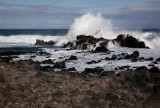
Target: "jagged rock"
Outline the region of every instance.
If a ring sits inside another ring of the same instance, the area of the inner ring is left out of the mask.
[[[156,61],[159,62],[160,62],[160,58],[157,58]]]
[[[74,42],[68,42],[68,43],[63,45],[63,48],[72,48],[74,46]]]
[[[88,62],[85,63],[90,64],[95,64],[100,62],[102,61],[93,61],[95,60]]]
[[[122,34],[118,36],[114,41],[117,41],[118,42],[120,46],[124,47],[135,48],[148,48],[145,44],[144,42],[140,41],[132,36],[131,37],[128,33],[127,35],[128,36],[126,36]]]
[[[66,68],[65,62],[63,61],[61,62],[57,62],[54,64],[54,68]]]
[[[111,60],[116,60],[117,58],[117,56],[116,55],[112,55]]]
[[[51,40],[51,41],[46,42],[42,40],[38,40],[37,38],[35,45],[55,45],[56,42]]]
[[[107,57],[106,56],[105,60],[111,60],[111,58]]]
[[[86,50],[91,48],[92,49],[93,48],[97,46],[95,45],[99,42],[100,42],[99,45],[99,47],[103,46],[107,47],[107,45],[109,41],[109,40],[102,38],[96,38],[92,36],[78,35],[77,38],[77,40],[73,42],[69,42],[63,46],[66,48],[70,47],[72,49],[79,49]]]
[[[97,47],[95,50],[95,52],[108,52],[109,50],[104,46],[100,46],[102,47]]]
[[[139,52],[138,51],[134,51],[130,56],[130,58],[135,58],[139,57]]]
[[[145,44],[144,42],[140,41],[137,39],[129,35],[125,36],[126,35],[119,35],[116,39],[110,40],[102,38],[96,38],[92,36],[79,35],[78,37],[77,35],[77,40],[73,41],[74,42],[69,42],[62,47],[74,49],[76,49],[89,50],[87,49],[91,50],[101,47],[100,53],[101,52],[106,52],[107,50],[103,48],[107,48],[108,47],[108,43],[111,42],[115,45],[117,45],[123,47],[138,48],[148,48]],[[98,50],[97,52],[100,50],[96,49]]]
[[[75,56],[73,55],[72,54],[68,60],[77,60],[79,59]]]
[[[108,60],[116,60],[127,59],[131,59],[133,63],[134,62],[135,62],[140,59],[138,59],[139,55],[139,52],[137,51],[135,51],[130,55],[126,53],[124,53],[116,55],[113,54],[111,58],[106,57],[105,59]]]

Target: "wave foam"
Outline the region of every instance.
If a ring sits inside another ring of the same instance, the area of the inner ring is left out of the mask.
[[[67,38],[69,41],[74,40],[75,40],[77,35],[91,35],[97,38],[103,37],[104,38],[108,39],[112,39],[116,38],[119,34],[129,34],[133,36],[141,41],[144,41],[146,45],[150,47],[151,48],[160,48],[160,37],[157,36],[160,35],[160,33],[150,32],[145,32],[145,33],[138,31],[124,30],[120,30],[116,31],[112,29],[115,29],[113,28],[111,20],[104,19],[101,15],[100,13],[99,13],[95,15],[91,14],[92,13],[88,13],[78,18],[75,19],[73,24],[71,25],[69,33],[67,34]],[[112,45],[109,47],[113,46],[114,47],[116,46]],[[152,39],[148,39],[151,38],[152,36]],[[117,26],[116,28],[118,28]]]
[[[33,35],[20,35],[4,36],[0,36],[0,40],[1,44],[3,42],[22,43],[26,43],[33,44],[36,42],[36,39],[47,41],[53,40],[54,41],[58,41],[56,45],[60,46],[69,41],[71,41],[76,40],[76,36],[79,35],[91,35],[97,38],[103,37],[104,38],[108,39],[112,39],[116,38],[119,34],[129,34],[137,38],[141,41],[144,41],[148,47],[149,46],[151,48],[160,48],[160,37],[160,33],[150,32],[145,32],[145,33],[138,31],[133,31],[121,30],[117,31],[113,30],[115,28],[113,28],[111,20],[108,20],[102,17],[100,13],[96,14],[86,13],[88,14],[83,15],[80,17],[75,19],[73,24],[70,27],[70,29],[67,35],[65,36],[51,36]],[[114,47],[114,45],[110,45],[110,47]],[[118,28],[117,26],[116,28]]]
[[[36,41],[38,39],[46,41],[55,40],[53,41],[58,41],[62,39],[63,38],[65,37],[63,36],[49,36],[35,35],[12,35],[10,36],[0,36],[0,42],[4,42],[17,43],[25,43],[34,44]]]

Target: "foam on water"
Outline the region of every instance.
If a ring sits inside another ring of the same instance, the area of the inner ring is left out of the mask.
[[[63,36],[49,36],[35,35],[13,35],[9,36],[0,36],[0,42],[3,43],[1,42],[11,44],[11,43],[15,44],[18,43],[16,44],[21,43],[22,44],[23,43],[34,44],[36,41],[38,39],[46,41],[55,40],[53,41],[58,41],[62,39],[63,38],[65,37]]]
[[[160,37],[157,36],[160,34],[156,34],[153,32],[146,32],[144,33],[139,31],[121,30],[116,31],[112,30],[114,29],[112,25],[112,21],[103,18],[100,13],[96,14],[96,15],[89,13],[88,13],[78,18],[77,17],[72,25],[71,25],[69,33],[67,34],[67,38],[69,41],[74,40],[75,40],[77,35],[91,35],[97,38],[103,37],[104,38],[108,39],[112,39],[116,38],[119,34],[129,34],[137,38],[141,41],[144,41],[148,47],[149,46],[151,48],[160,48]],[[152,39],[148,39],[151,38],[152,36]],[[117,26],[116,28],[118,28]]]
[[[108,39],[112,39],[116,38],[119,34],[129,34],[140,40],[145,42],[147,46],[148,46],[151,48],[160,48],[160,33],[150,32],[145,32],[125,30],[121,30],[115,31],[111,20],[103,18],[100,13],[96,14],[86,13],[88,14],[83,15],[80,17],[75,19],[73,23],[70,27],[70,29],[68,32],[65,36],[53,36],[47,35],[49,36],[37,35],[20,35],[4,36],[0,36],[0,43],[4,42],[17,43],[23,43],[34,44],[36,41],[36,39],[40,39],[46,41],[51,41],[49,40],[57,41],[57,43],[56,45],[60,46],[69,41],[71,41],[76,40],[76,36],[79,35],[91,35],[97,38],[103,37],[104,38]],[[115,47],[114,45],[110,45],[109,47]],[[117,26],[116,28],[118,28]]]
[[[66,64],[66,68],[70,68],[74,67],[79,72],[81,72],[85,70],[85,68],[92,68],[101,67],[105,70],[110,71],[115,71],[115,68],[123,66],[130,66],[130,69],[134,69],[134,67],[146,66],[147,68],[151,68],[151,67],[147,65],[152,64],[153,61],[144,61],[130,62],[132,61],[128,59],[116,60],[105,60],[106,56],[107,57],[111,58],[113,55],[116,55],[124,53],[132,54],[134,50],[135,51],[139,51],[140,55],[140,57],[148,58],[153,57],[154,61],[158,58],[159,58],[159,55],[160,49],[146,49],[128,48],[109,48],[110,51],[114,51],[109,54],[95,53],[91,53],[87,51],[80,52],[82,51],[78,50],[63,50],[55,51],[54,49],[50,48],[43,48],[43,50],[51,54],[51,55],[48,59],[47,55],[42,56],[34,54],[32,55],[29,54],[19,55],[19,58],[13,58],[14,61],[21,60],[28,60],[32,58],[31,57],[31,56],[36,55],[36,57],[31,59],[33,59],[35,61],[41,61],[39,62],[50,59],[54,60],[54,62],[58,62],[63,61],[67,59],[72,55],[73,55],[77,56],[78,60],[73,60],[71,61],[69,60],[65,62]],[[98,63],[88,64],[86,63],[95,60],[93,61],[100,61],[98,60],[102,61]],[[160,68],[160,62],[154,65]],[[42,66],[46,66],[44,65],[42,64]],[[48,64],[47,65],[48,67]]]

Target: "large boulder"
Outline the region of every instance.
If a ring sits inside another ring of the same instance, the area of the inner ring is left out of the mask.
[[[156,61],[159,62],[160,62],[160,58],[157,58]]]
[[[128,36],[126,36],[122,34],[118,36],[114,41],[117,41],[118,42],[120,46],[124,47],[135,48],[148,48],[143,41],[140,41],[132,36],[131,37],[128,33],[127,35]]]
[[[130,58],[135,58],[139,57],[139,52],[138,51],[134,51],[130,56]]]
[[[104,46],[100,46],[102,47],[97,47],[95,50],[95,52],[108,52],[109,50]]]

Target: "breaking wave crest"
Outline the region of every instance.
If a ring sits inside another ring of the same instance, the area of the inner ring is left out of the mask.
[[[104,38],[108,39],[112,39],[116,38],[119,34],[129,34],[137,38],[141,41],[144,41],[148,47],[149,46],[151,48],[160,48],[160,31],[159,33],[151,32],[132,31],[130,30],[114,30],[114,28],[112,24],[112,21],[107,19],[103,18],[100,13],[96,14],[86,13],[88,14],[83,15],[80,17],[75,19],[73,23],[70,27],[70,29],[68,32],[65,36],[55,36],[31,35],[20,35],[4,36],[0,36],[0,42],[7,42],[20,43],[24,43],[33,44],[37,41],[35,40],[38,39],[46,41],[51,41],[49,40],[57,41],[57,45],[59,46],[70,41],[76,40],[76,36],[79,35],[91,35],[97,38],[103,37]],[[110,45],[113,46],[115,45]],[[117,26],[116,28],[118,28]]]
[[[150,47],[151,48],[160,48],[160,33],[150,32],[145,32],[145,33],[141,31],[122,30],[115,30],[112,24],[112,21],[110,20],[108,20],[102,17],[100,13],[99,13],[95,15],[90,13],[86,13],[88,14],[83,15],[80,17],[75,19],[73,24],[71,25],[69,33],[67,35],[67,39],[71,41],[71,40],[75,40],[77,35],[91,35],[97,38],[98,38],[102,37],[108,39],[112,39],[116,38],[119,34],[129,34],[133,36],[141,41],[144,41],[146,45]],[[114,27],[117,28],[119,27]]]

